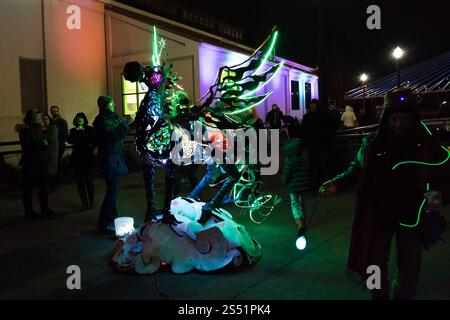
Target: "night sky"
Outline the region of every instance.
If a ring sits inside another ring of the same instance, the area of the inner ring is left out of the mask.
[[[299,0],[255,1],[233,0],[220,1],[202,0],[180,0],[179,2],[227,21],[244,29],[244,44],[256,47],[262,42],[275,24],[280,29],[280,37],[276,54],[303,64],[314,67],[322,65],[325,58],[327,62],[328,81],[339,94],[359,85],[359,75],[363,72],[368,73],[372,80],[394,72],[394,62],[391,56],[392,50],[399,44],[406,52],[401,62],[401,66],[406,67],[435,56],[449,50],[448,33],[450,2],[445,0],[412,1],[320,0]],[[381,7],[381,30],[367,30],[366,21],[369,16],[365,11],[370,4],[375,4]],[[321,56],[319,48],[323,48]]]
[[[333,55],[336,51],[340,51],[343,57],[342,64],[344,85],[346,90],[358,85],[358,75],[366,71],[373,79],[394,72],[394,63],[391,57],[392,49],[399,45],[407,52],[402,61],[405,67],[427,59],[449,50],[449,18],[450,2],[443,0],[415,1],[379,1],[329,0],[328,5],[328,13],[321,12],[327,16],[329,27],[329,42],[336,41],[336,49],[331,48],[329,54]],[[256,46],[275,23],[279,28],[281,37],[277,54],[310,66],[318,66],[317,54],[320,0],[245,1],[227,0],[223,10],[219,10],[218,1],[186,1],[190,5],[199,7],[212,14],[230,21],[245,28],[249,44]],[[366,26],[367,14],[366,9],[371,3],[381,7],[381,30],[368,30]]]

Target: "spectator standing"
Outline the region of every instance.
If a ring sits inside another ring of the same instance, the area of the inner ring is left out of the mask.
[[[48,177],[50,182],[56,176],[58,168],[59,145],[58,138],[58,129],[54,123],[53,124],[52,118],[46,113],[42,115],[43,131],[47,140],[48,144],[46,151],[46,159],[48,170]]]
[[[119,188],[119,177],[125,175],[129,172],[125,162],[123,151],[123,141],[132,129],[127,121],[114,112],[115,106],[112,96],[100,96],[97,101],[99,112],[93,123],[95,137],[98,150],[97,158],[99,171],[105,180],[107,188],[105,196],[101,208],[97,228],[97,233],[114,233],[114,219],[118,216],[117,207],[117,199]]]
[[[24,126],[19,129],[19,137],[22,150],[22,154],[20,162],[22,169],[22,190],[24,210],[26,218],[35,218],[39,215],[33,211],[32,196],[32,189],[35,184],[38,185],[40,208],[41,206],[41,214],[49,216],[55,214],[48,208],[48,194],[47,190],[48,176],[48,171],[46,155],[46,150],[49,145],[43,130],[41,115],[36,109],[29,109],[26,113],[24,120]]]
[[[282,124],[283,114],[281,110],[279,108],[277,104],[273,104],[272,106],[272,110],[268,113],[267,113],[265,121],[268,123],[270,128],[273,129],[281,129]]]
[[[93,174],[92,172],[95,165],[94,152],[94,138],[93,127],[88,125],[88,120],[86,116],[82,111],[75,116],[73,120],[74,128],[70,129],[68,139],[68,143],[73,145],[70,161],[70,164],[75,174],[78,192],[81,200],[82,205],[79,211],[83,212],[89,209],[94,209],[94,191]]]
[[[68,134],[68,125],[66,120],[62,118],[60,114],[60,107],[55,105],[50,108],[50,110],[52,117],[54,123],[58,129],[58,141],[59,145],[58,152],[58,166],[56,175],[57,179],[61,179],[60,175],[61,171],[61,165],[63,156],[65,151]],[[52,180],[53,188],[56,181]]]
[[[345,129],[355,128],[358,125],[357,118],[352,107],[348,105],[345,108],[345,110],[341,117],[341,122],[342,120]]]

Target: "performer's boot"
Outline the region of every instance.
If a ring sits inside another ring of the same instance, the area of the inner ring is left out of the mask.
[[[150,222],[154,220],[155,220],[156,216],[156,211],[154,207],[148,207],[146,210],[144,221],[144,223]]]
[[[182,223],[180,222],[177,220],[176,220],[175,216],[171,214],[169,209],[165,208],[162,211],[163,216],[161,222],[165,224],[176,225]]]
[[[236,181],[235,179],[229,178],[224,184],[221,188],[213,197],[213,198],[202,207],[202,214],[200,218],[197,222],[201,224],[203,224],[207,222],[212,216],[212,210],[216,208],[222,203],[225,196],[229,193],[231,189],[234,185]]]
[[[306,219],[305,217],[301,217],[299,222],[298,227],[297,237],[304,236],[306,231]]]
[[[216,206],[210,202],[209,202],[202,206],[202,208],[201,217],[199,218],[197,222],[202,225],[206,223],[212,216],[212,211]]]

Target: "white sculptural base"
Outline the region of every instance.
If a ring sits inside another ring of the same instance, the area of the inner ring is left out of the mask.
[[[249,265],[255,264],[261,256],[262,249],[259,243],[251,237],[244,227],[233,220],[231,214],[223,209],[212,210],[213,215],[203,226],[197,222],[201,215],[201,208],[204,203],[195,201],[187,198],[180,197],[173,200],[171,204],[171,212],[181,224],[173,225],[158,222],[150,222],[139,228],[119,244],[112,259],[113,263],[119,271],[135,272],[141,274],[150,274],[156,272],[162,264],[170,265],[172,272],[179,274],[197,270],[206,272],[217,270],[229,265],[237,267],[244,264]]]

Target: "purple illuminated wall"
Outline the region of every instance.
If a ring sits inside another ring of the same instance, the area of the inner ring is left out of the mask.
[[[263,119],[266,113],[270,110],[273,103],[277,103],[280,107],[283,113],[298,117],[300,120],[303,116],[304,107],[304,82],[311,82],[311,94],[313,99],[318,97],[318,80],[317,76],[298,70],[300,68],[313,71],[312,69],[301,65],[291,61],[285,60],[285,66],[274,76],[270,82],[260,89],[260,93],[266,92],[270,90],[274,91],[267,100],[257,107],[258,115]],[[214,82],[217,76],[217,73],[220,67],[226,65],[231,66],[242,62],[249,57],[243,54],[234,52],[226,49],[205,43],[199,43],[199,60],[200,96],[207,92],[209,88]],[[290,89],[291,80],[298,80],[300,84],[301,110],[291,110]],[[271,63],[267,63],[267,68],[271,67]],[[282,59],[276,57],[277,61]]]

